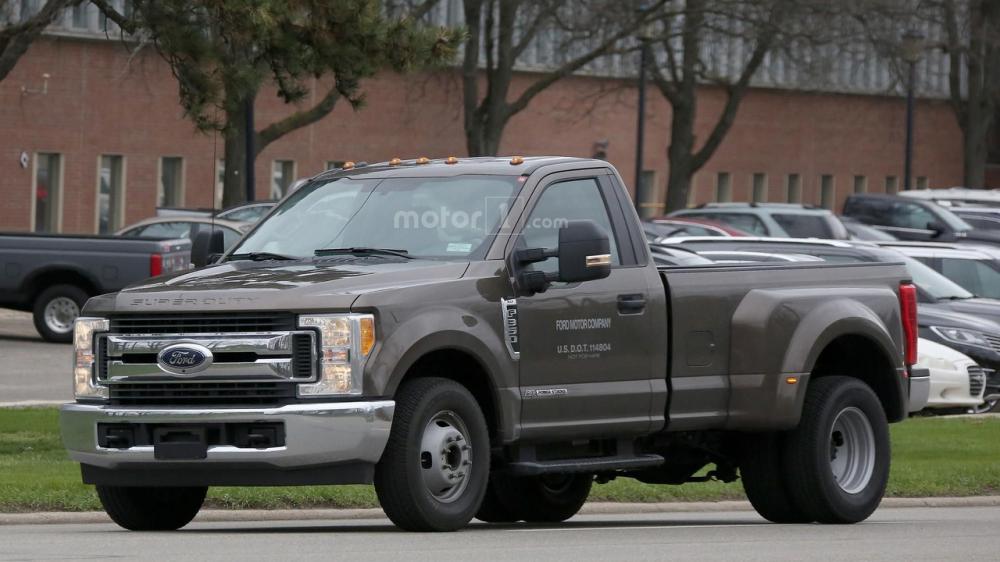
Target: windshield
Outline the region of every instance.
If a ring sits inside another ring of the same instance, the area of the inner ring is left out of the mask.
[[[312,257],[317,250],[340,248],[371,248],[399,250],[412,257],[435,258],[482,259],[520,184],[518,178],[509,176],[458,176],[445,178],[419,178],[363,179],[341,178],[311,183],[292,194],[234,250],[233,254],[268,253],[294,257]]]
[[[936,300],[959,299],[972,298],[974,295],[926,265],[911,257],[899,255],[899,259],[905,263],[909,274],[916,285]]]
[[[943,222],[947,224],[952,229],[956,231],[964,231],[973,230],[974,227],[950,210],[940,206],[936,211]]]

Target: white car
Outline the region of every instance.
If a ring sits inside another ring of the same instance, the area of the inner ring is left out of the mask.
[[[943,345],[921,338],[918,343],[918,360],[916,367],[930,369],[930,393],[926,408],[933,409],[974,408],[984,402],[985,372],[969,357]]]

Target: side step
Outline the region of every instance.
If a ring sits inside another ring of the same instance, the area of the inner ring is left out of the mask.
[[[531,476],[554,473],[595,473],[626,469],[635,469],[653,467],[661,465],[666,461],[663,456],[652,454],[645,454],[634,456],[615,456],[588,458],[566,459],[547,461],[525,461],[508,463],[505,468],[512,474],[518,476]]]

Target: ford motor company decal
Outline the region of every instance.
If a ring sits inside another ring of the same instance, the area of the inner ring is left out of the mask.
[[[591,330],[600,329],[609,329],[611,326],[611,318],[605,317],[601,318],[589,318],[567,319],[559,319],[555,320],[555,331]]]

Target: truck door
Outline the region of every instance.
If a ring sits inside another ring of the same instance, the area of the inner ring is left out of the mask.
[[[519,369],[522,404],[522,437],[527,438],[570,438],[645,432],[649,430],[651,394],[648,342],[652,341],[646,305],[649,290],[645,268],[638,265],[621,206],[608,177],[602,171],[578,172],[550,175],[535,189],[515,236],[513,248],[557,248],[559,226],[570,220],[592,220],[609,234],[612,259],[611,274],[605,279],[580,283],[552,283],[544,293],[516,297],[520,350]],[[525,267],[551,272],[557,269],[556,258]]]

